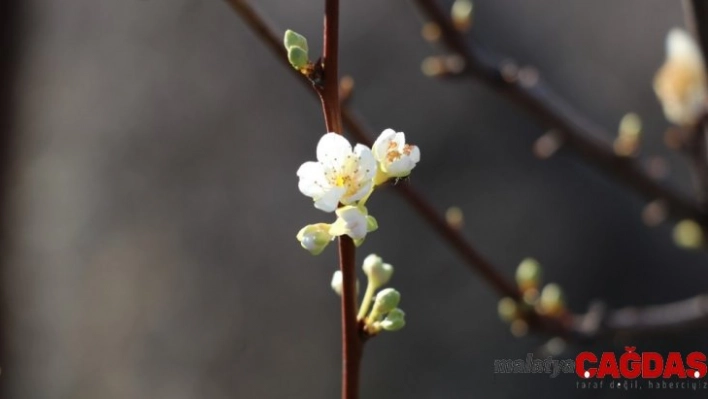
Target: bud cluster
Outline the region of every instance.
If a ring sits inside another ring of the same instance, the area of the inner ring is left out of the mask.
[[[509,323],[512,333],[517,336],[522,336],[526,334],[528,326],[525,320],[528,313],[532,312],[551,317],[559,317],[566,313],[564,296],[560,286],[554,283],[547,284],[541,288],[542,280],[542,271],[541,266],[535,259],[526,258],[519,265],[516,272],[516,280],[521,296],[521,300],[517,301],[509,297],[502,298],[498,304],[498,312],[501,319]]]

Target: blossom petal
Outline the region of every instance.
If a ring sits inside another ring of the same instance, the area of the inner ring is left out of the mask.
[[[317,159],[327,167],[339,164],[345,158],[352,153],[352,147],[348,140],[336,133],[327,133],[319,140],[317,147]]]
[[[398,152],[402,152],[404,148],[406,142],[405,139],[405,134],[402,132],[397,132],[394,137],[393,140],[396,144],[396,148]]]
[[[702,59],[701,51],[693,38],[689,33],[682,29],[674,28],[668,33],[666,41],[666,49],[668,58],[673,59],[682,59],[693,64],[698,67],[702,67],[703,62]]]
[[[385,129],[379,136],[373,144],[372,149],[375,159],[380,162],[385,159],[391,140],[393,140],[397,133],[392,129]]]
[[[329,233],[334,236],[347,235],[356,240],[363,239],[366,235],[368,229],[368,225],[366,215],[358,208],[354,206],[348,206],[337,209],[338,219],[331,226]]]
[[[313,198],[322,196],[328,184],[325,178],[323,165],[317,162],[306,162],[301,165],[297,172],[299,178],[298,189],[305,195]]]
[[[351,195],[347,197],[344,203],[345,199],[342,199],[343,203],[347,204],[347,205],[360,200],[366,196],[372,189],[373,181],[372,179],[368,179],[361,187],[358,191]],[[375,173],[375,169],[374,170]]]
[[[313,197],[315,200],[314,204],[315,208],[322,210],[326,212],[332,212],[336,210],[339,203],[346,191],[346,189],[342,187],[332,187],[323,193],[323,195],[317,198]]]
[[[403,156],[387,165],[386,172],[389,176],[394,177],[404,177],[409,175],[415,164],[408,156]]]
[[[416,164],[420,161],[420,150],[418,146],[411,146],[410,154],[408,155],[413,163]]]
[[[376,171],[376,160],[371,150],[367,147],[361,144],[357,144],[354,149],[354,152],[358,159],[360,173],[363,175],[363,179],[367,180],[371,180],[374,176]]]

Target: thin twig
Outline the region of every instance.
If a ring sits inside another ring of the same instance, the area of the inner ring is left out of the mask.
[[[693,34],[695,36],[704,56],[708,54],[708,3],[703,0],[683,0],[684,14],[685,21],[688,28]]]
[[[651,334],[689,328],[708,324],[708,295],[701,295],[681,301],[656,306],[623,308],[613,311],[605,311],[603,306],[594,306],[585,314],[571,315],[563,319],[548,318],[534,313],[529,316],[529,324],[535,331],[553,335],[563,336],[572,341],[583,342],[592,341],[620,333],[637,334]],[[480,273],[484,278],[500,295],[520,299],[519,293],[514,284],[504,278],[499,269],[486,259],[456,230],[451,228],[425,197],[409,186],[401,184],[396,186],[397,190],[440,236],[457,250],[470,268]],[[277,37],[260,16],[243,0],[227,0],[260,38],[276,53],[277,57],[288,69],[292,70],[287,60],[287,55],[282,49]],[[341,108],[343,121],[350,133],[359,141],[368,145],[372,142],[368,131],[352,110],[345,106]],[[302,83],[311,87],[309,80],[302,74],[296,73]]]
[[[685,152],[690,162],[694,178],[697,200],[702,209],[708,209],[708,155],[706,143],[706,127],[705,117],[699,124],[692,128],[690,139],[686,146]]]
[[[573,328],[574,334],[578,341],[592,341],[605,337],[612,337],[620,334],[625,336],[650,335],[657,335],[670,333],[708,326],[708,294],[703,294],[676,302],[644,307],[626,307],[607,312],[602,305],[593,306],[586,314],[575,316]]]
[[[428,18],[439,26],[443,42],[452,51],[461,57],[465,63],[465,68],[461,73],[476,78],[504,95],[539,120],[543,125],[557,130],[564,144],[572,148],[587,162],[598,167],[608,175],[641,194],[649,201],[660,199],[667,205],[668,214],[675,218],[692,218],[706,228],[708,227],[708,213],[704,212],[697,203],[671,188],[659,182],[649,174],[633,159],[616,155],[611,145],[606,141],[612,135],[590,121],[549,88],[536,71],[530,68],[510,68],[505,72],[497,61],[483,50],[479,45],[467,40],[453,25],[447,13],[435,0],[414,0]]]
[[[708,136],[706,132],[708,129],[708,118],[704,115],[692,132],[692,136],[691,140],[688,144],[688,155],[691,160],[696,182],[699,203],[704,211],[708,210]],[[688,28],[692,33],[699,45],[704,61],[708,56],[708,3],[704,1],[692,0],[683,0],[685,22]]]

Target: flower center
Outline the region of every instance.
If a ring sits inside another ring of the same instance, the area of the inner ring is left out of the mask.
[[[335,180],[335,186],[340,187],[342,187],[349,186],[350,180],[351,182],[351,177],[347,175],[338,175]]]
[[[389,142],[388,150],[386,156],[386,160],[390,163],[394,162],[400,158],[404,155],[409,156],[414,146],[407,144],[404,145],[402,153],[397,150],[397,144],[393,141]]]

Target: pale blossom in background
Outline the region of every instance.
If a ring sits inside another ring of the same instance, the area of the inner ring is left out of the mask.
[[[699,47],[691,35],[682,29],[675,28],[670,31],[666,40],[666,49],[667,57],[665,62],[656,75],[654,82],[654,89],[663,107],[664,114],[669,121],[678,125],[685,126],[695,125],[705,112],[708,95],[706,87],[706,74],[704,61]]]

